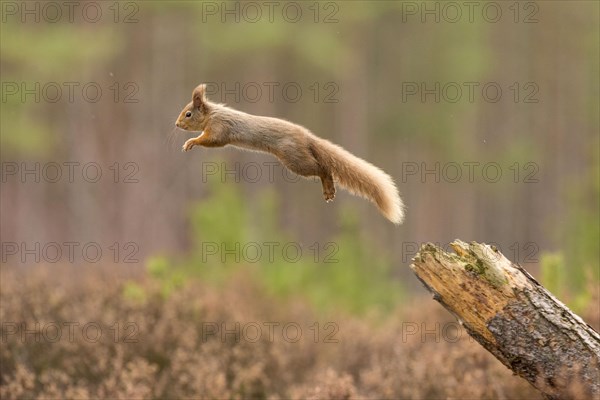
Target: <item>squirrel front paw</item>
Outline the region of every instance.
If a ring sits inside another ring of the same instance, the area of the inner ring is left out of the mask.
[[[182,147],[182,151],[184,152],[190,150],[196,145],[195,140],[195,138],[191,138],[186,141]]]

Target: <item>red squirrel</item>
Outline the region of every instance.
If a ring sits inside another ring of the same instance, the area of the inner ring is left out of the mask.
[[[181,112],[176,122],[176,127],[189,131],[201,131],[199,136],[187,140],[183,146],[182,151],[191,150],[194,146],[219,147],[230,145],[246,149],[270,153],[278,158],[282,164],[295,173],[304,177],[318,176],[321,180],[325,199],[328,203],[334,199],[336,190],[334,180],[351,193],[368,199],[376,204],[382,214],[393,223],[400,224],[404,218],[404,207],[394,182],[390,176],[375,166],[355,156],[341,147],[317,136],[302,126],[277,118],[251,115],[208,100],[206,96],[206,84],[201,84],[193,90],[192,100]]]

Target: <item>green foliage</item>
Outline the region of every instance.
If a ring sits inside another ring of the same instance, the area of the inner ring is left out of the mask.
[[[158,255],[149,258],[146,264],[147,271],[149,275],[161,283],[161,295],[166,298],[174,291],[183,287],[185,280],[188,275],[183,269],[177,270],[171,270],[170,266],[171,262],[167,257]]]
[[[541,259],[541,275],[544,286],[551,292],[557,294],[563,290],[565,281],[564,256],[560,253],[543,253]]]
[[[587,171],[578,179],[573,182],[567,194],[569,202],[573,206],[569,208],[568,222],[566,226],[565,234],[570,262],[582,267],[577,272],[575,278],[582,285],[588,277],[584,275],[586,269],[591,272],[595,279],[599,279],[600,255],[597,248],[600,240],[600,212],[599,208],[600,190],[600,184],[599,155],[597,150],[600,145],[598,137],[590,147],[591,155],[593,159]]]
[[[576,291],[573,291],[567,268],[564,257],[562,253],[543,253],[541,259],[541,277],[542,283],[549,291],[566,304],[577,313],[580,313],[589,307],[592,296],[589,286],[583,284],[578,287]]]
[[[131,282],[126,282],[123,288],[123,297],[126,299],[135,303],[142,304],[146,303],[147,297],[146,292],[142,286],[136,282],[130,281]]]
[[[118,37],[113,30],[99,26],[92,29],[78,29],[73,25],[40,24],[36,29],[24,29],[22,24],[9,23],[2,24],[2,30],[3,39],[0,43],[0,48],[3,58],[12,65],[18,65],[23,67],[9,73],[16,75],[20,78],[34,76],[40,79],[52,79],[56,80],[69,78],[73,79],[72,71],[92,66],[118,53],[120,48]]]
[[[600,285],[600,255],[598,251],[598,244],[600,240],[600,211],[598,207],[598,203],[600,196],[600,178],[598,166],[598,137],[590,147],[592,161],[588,170],[572,181],[566,196],[570,205],[565,224],[561,228],[563,251],[558,254],[544,254],[541,261],[542,271],[542,283],[552,292],[560,298],[565,298],[567,303],[576,310],[581,310],[587,306],[592,297],[592,288]]]
[[[358,222],[354,213],[345,209],[342,218],[342,232],[327,243],[315,243],[303,248],[308,251],[307,257],[296,263],[288,263],[282,260],[264,266],[265,273],[263,277],[269,289],[278,295],[303,294],[319,309],[326,310],[331,306],[338,306],[355,313],[362,313],[375,306],[384,309],[391,309],[401,298],[403,292],[400,283],[390,279],[389,261],[379,253],[374,243],[360,239]]]
[[[259,195],[257,200],[250,203],[239,193],[234,184],[218,183],[210,185],[212,194],[192,207],[191,214],[193,248],[183,260],[177,260],[159,256],[151,258],[147,264],[149,274],[161,283],[164,296],[181,286],[191,276],[219,286],[242,269],[249,269],[256,282],[269,294],[281,298],[300,297],[306,298],[322,312],[337,308],[356,313],[363,313],[372,308],[391,309],[401,298],[403,292],[400,283],[390,278],[390,263],[375,244],[360,238],[358,222],[355,213],[345,209],[341,219],[343,228],[340,235],[322,243],[299,243],[293,236],[278,229],[278,216],[277,198],[272,190]],[[250,233],[248,226],[254,227]]]
[[[77,29],[73,24],[38,24],[35,29],[26,29],[24,24],[11,22],[1,23],[0,32],[0,51],[2,55],[2,81],[15,84],[33,90],[36,84],[41,86],[47,83],[82,82],[82,72],[119,53],[121,41],[113,30],[95,25],[93,29]],[[4,152],[11,154],[23,154],[42,156],[52,154],[62,127],[49,125],[44,111],[45,105],[29,100],[24,102],[20,95],[6,95],[0,108],[0,144]]]
[[[7,96],[6,102],[2,104],[0,115],[0,127],[2,134],[0,134],[0,145],[11,152],[17,152],[39,156],[50,152],[49,150],[54,148],[57,136],[53,134],[52,130],[38,118],[31,118],[30,115],[38,115],[40,107],[22,102],[17,98],[13,96]]]

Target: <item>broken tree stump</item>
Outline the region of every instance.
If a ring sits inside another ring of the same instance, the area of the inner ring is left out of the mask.
[[[556,298],[520,266],[511,262],[494,247],[474,242],[470,244],[457,240],[451,244],[457,254],[450,254],[431,244],[423,245],[413,260],[411,267],[419,279],[441,304],[458,318],[469,334],[513,372],[528,381],[548,398],[554,399],[575,397],[600,398],[600,335]]]

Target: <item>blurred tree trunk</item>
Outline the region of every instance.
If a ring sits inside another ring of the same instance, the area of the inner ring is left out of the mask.
[[[527,380],[548,398],[598,398],[600,394],[600,335],[558,300],[521,267],[512,263],[493,247],[473,242],[469,245],[457,240],[451,244],[457,254],[449,254],[431,244],[424,245],[414,259],[411,267],[417,276],[440,303],[458,318],[471,336],[516,374]]]

